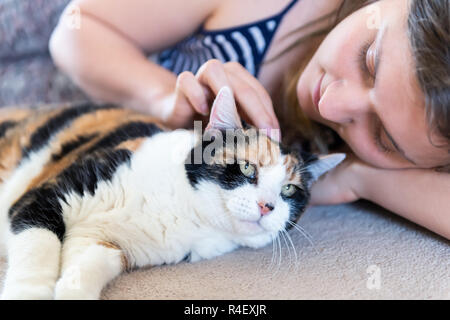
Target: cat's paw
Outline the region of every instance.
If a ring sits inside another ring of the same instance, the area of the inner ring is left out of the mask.
[[[74,286],[73,283],[68,282],[64,279],[60,279],[57,283],[55,289],[55,294],[54,298],[57,300],[99,300],[99,293],[95,292],[91,290],[87,290],[81,286]]]
[[[53,289],[47,286],[41,286],[19,285],[7,285],[4,289],[1,295],[1,300],[49,300],[53,299]]]

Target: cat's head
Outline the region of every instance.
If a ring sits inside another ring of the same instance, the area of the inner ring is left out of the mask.
[[[188,179],[194,191],[199,216],[216,230],[230,236],[239,244],[254,247],[261,247],[272,241],[279,231],[290,228],[290,222],[296,222],[305,209],[310,197],[311,184],[322,175],[336,166],[345,158],[345,154],[336,154],[318,158],[313,156],[306,157],[297,151],[291,150],[268,137],[263,131],[243,124],[240,119],[231,90],[225,86],[218,94],[211,110],[210,121],[203,135],[202,140],[191,152],[185,167]]]

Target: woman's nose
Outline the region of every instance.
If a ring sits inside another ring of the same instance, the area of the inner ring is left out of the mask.
[[[263,216],[268,214],[272,211],[274,210],[274,205],[271,203],[267,203],[263,201],[260,201],[256,204],[258,204],[259,210],[261,215]]]
[[[370,106],[369,91],[362,88],[347,80],[335,80],[326,85],[319,104],[319,114],[325,119],[340,124],[349,123],[368,113]]]

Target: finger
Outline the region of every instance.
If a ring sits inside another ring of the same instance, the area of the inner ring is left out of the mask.
[[[216,59],[212,59],[205,63],[199,70],[196,75],[200,83],[209,87],[215,96],[223,86],[228,86],[232,88],[235,94],[235,98],[248,116],[257,127],[269,130],[268,134],[274,139],[279,140],[280,136],[278,130],[270,131],[270,129],[279,128],[278,121],[274,113],[270,97],[267,93],[263,86],[259,84],[258,80],[253,78],[252,85],[242,79],[252,78],[251,74],[243,67],[237,68],[241,65],[237,63],[227,63],[226,65],[235,65],[234,72],[227,72],[223,63]],[[262,92],[262,98],[261,100],[257,92]],[[255,89],[255,83],[260,85]]]
[[[225,86],[230,86],[230,82],[224,67],[223,63],[216,59],[212,59],[204,63],[197,72],[195,76],[201,85],[207,86],[211,90],[214,95],[217,95],[221,88]]]
[[[269,130],[273,128],[271,115],[267,111],[263,106],[263,103],[255,91],[253,87],[249,86],[248,83],[238,76],[234,74],[229,74],[230,79],[232,84],[232,88],[235,94],[235,98],[242,110],[256,127]]]
[[[195,111],[204,115],[208,115],[209,109],[207,99],[204,88],[197,80],[193,73],[186,71],[180,74],[177,78],[176,89],[179,94],[183,94],[191,105]]]
[[[182,94],[176,96],[174,103],[173,109],[170,115],[166,121],[170,128],[174,129],[179,128],[189,128],[192,124],[192,118],[197,114],[190,103],[185,96]]]
[[[253,88],[258,96],[267,114],[270,116],[272,128],[278,129],[280,128],[279,123],[274,110],[272,100],[270,96],[264,86],[238,62],[230,62],[225,65],[225,70],[227,70],[229,74],[234,74],[239,76],[243,80],[247,83],[247,85]]]

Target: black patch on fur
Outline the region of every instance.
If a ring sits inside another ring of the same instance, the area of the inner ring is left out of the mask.
[[[308,188],[309,182],[312,178],[312,175],[305,168],[311,163],[318,159],[316,155],[304,151],[303,149],[295,147],[288,147],[280,144],[281,154],[294,156],[299,162],[294,169],[296,171],[300,174],[301,178],[302,184],[301,188],[298,188],[296,192],[290,197],[288,197],[281,195],[282,199],[288,203],[290,208],[290,215],[289,220],[293,222],[299,221],[298,220],[305,210],[310,198],[310,191]],[[286,228],[287,230],[291,229],[293,226],[287,223]]]
[[[31,228],[45,228],[56,234],[58,238],[62,241],[65,231],[65,226],[62,215],[62,208],[59,201],[63,196],[58,188],[50,184],[44,184],[42,187],[30,190],[15,203],[9,210],[9,216],[13,215],[11,222],[11,229],[13,233],[17,234],[22,231]]]
[[[281,154],[286,155],[292,155],[298,159],[302,162],[306,164],[316,161],[318,159],[316,155],[306,151],[298,144],[288,147],[283,144],[279,144],[280,148]]]
[[[101,149],[109,148],[113,148],[117,146],[121,143],[128,140],[145,137],[150,137],[162,131],[156,124],[143,122],[130,122],[118,128],[101,139],[93,146],[86,152],[91,153]]]
[[[93,196],[99,182],[104,181],[110,181],[119,166],[124,163],[129,163],[132,153],[129,149],[112,149],[125,141],[143,137],[149,137],[162,131],[156,124],[141,122],[130,122],[107,134],[85,152],[81,153],[76,161],[57,176],[56,183],[46,183],[40,187],[31,190],[19,199],[9,211],[9,216],[12,217],[11,226],[14,233],[33,227],[45,228],[55,233],[62,242],[65,232],[62,208],[60,204],[61,199],[66,202],[66,196],[70,191],[82,196],[87,192]],[[60,155],[54,155],[54,159],[62,158],[66,154],[94,138],[94,136],[84,136],[63,146]]]
[[[288,203],[290,210],[289,220],[295,223],[298,220],[305,210],[310,198],[310,192],[306,189],[298,188],[296,192],[292,196],[288,197],[281,194],[281,198]],[[288,230],[292,228],[292,224],[291,226],[288,222],[285,228]],[[306,188],[306,186],[303,187]]]
[[[4,137],[7,131],[11,128],[15,127],[17,124],[17,122],[13,121],[5,121],[1,123],[0,124],[0,139]]]
[[[228,190],[232,190],[247,183],[251,183],[256,184],[256,179],[251,179],[242,174],[238,164],[233,164],[215,165],[217,164],[210,165],[203,163],[201,164],[185,164],[185,168],[188,179],[192,187],[195,188],[200,181],[210,181],[218,184],[224,189]]]
[[[188,180],[194,189],[200,181],[210,181],[219,184],[223,189],[230,190],[234,189],[246,183],[250,183],[257,184],[257,178],[250,178],[241,173],[240,167],[236,159],[233,164],[211,164],[205,163],[202,156],[202,163],[195,163],[195,155],[199,154],[203,155],[204,149],[214,142],[214,138],[209,141],[206,139],[202,139],[202,143],[194,147],[191,151],[185,164],[185,168]],[[236,138],[235,140],[235,148],[236,146]],[[225,146],[225,139],[223,139],[224,143]]]
[[[119,149],[117,150],[103,150],[82,157],[62,172],[56,179],[56,183],[46,183],[40,187],[31,190],[19,199],[11,208],[9,212],[11,219],[11,229],[16,234],[31,227],[45,228],[55,233],[62,242],[65,232],[65,225],[63,219],[62,208],[60,204],[61,200],[66,201],[65,195],[72,191],[83,197],[86,191],[93,195],[99,182],[104,181],[109,181],[119,166],[124,163],[129,163],[131,156],[130,150]]]
[[[110,181],[118,166],[124,163],[129,163],[132,153],[131,151],[124,149],[119,149],[117,150],[106,150],[83,156],[77,161],[62,172],[58,177],[58,186],[64,195],[72,191],[77,192],[80,196],[84,195],[86,191],[93,195],[99,181]]]
[[[52,155],[52,160],[54,161],[58,161],[65,157],[66,155],[82,146],[90,141],[94,138],[98,136],[98,134],[93,134],[91,135],[79,136],[72,140],[68,142],[63,144],[59,153],[55,154]]]
[[[29,146],[23,148],[22,151],[23,158],[28,158],[31,153],[39,150],[48,143],[52,136],[67,126],[76,119],[86,114],[95,112],[101,110],[116,108],[114,105],[107,104],[103,105],[96,105],[89,103],[68,108],[51,118],[34,132],[31,137]]]
[[[191,252],[190,252],[180,261],[183,262],[191,262]]]
[[[210,181],[218,184],[224,189],[231,190],[240,186],[246,183],[252,183],[257,184],[257,178],[251,179],[241,173],[238,163],[227,165],[209,165],[203,162],[200,164],[194,164],[194,155],[199,154],[203,154],[204,149],[213,142],[203,138],[202,143],[193,148],[187,159],[185,166],[187,177],[192,187],[195,189],[198,183],[202,181]],[[282,199],[287,202],[290,208],[290,215],[289,220],[293,222],[297,221],[305,210],[310,198],[310,192],[308,189],[309,182],[312,178],[311,174],[305,169],[309,164],[317,160],[317,156],[296,148],[290,148],[284,145],[280,144],[280,152],[284,155],[292,155],[300,161],[293,170],[299,172],[302,178],[302,185],[292,196],[288,197],[281,195]],[[286,227],[287,231],[293,227],[287,223]]]

